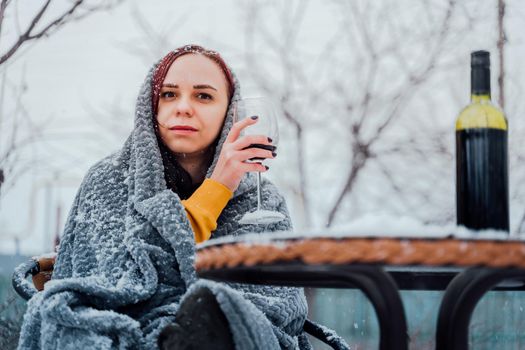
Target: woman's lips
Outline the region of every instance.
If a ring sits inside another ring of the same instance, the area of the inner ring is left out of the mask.
[[[197,129],[194,128],[190,126],[175,126],[170,128],[170,131],[172,131],[176,134],[183,135],[188,135],[197,132]]]

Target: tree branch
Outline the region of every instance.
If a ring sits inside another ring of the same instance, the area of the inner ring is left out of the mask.
[[[499,92],[499,104],[504,111],[505,107],[505,67],[504,52],[506,40],[506,34],[504,28],[504,20],[506,9],[506,4],[504,0],[498,0],[498,38],[497,45],[499,57],[499,72],[497,82],[498,80]]]
[[[84,2],[84,0],[77,0],[72,4],[70,8],[46,25],[39,31],[33,33],[33,31],[48,8],[48,7],[52,0],[47,0],[46,2],[33,18],[24,32],[19,36],[17,40],[0,58],[0,65],[8,60],[19,50],[21,46],[27,42],[32,41],[51,34],[55,30],[66,24]],[[91,13],[101,9],[108,9],[124,0],[117,0],[115,4],[109,3],[111,4],[100,5],[85,9],[85,13],[73,18],[77,20],[85,17]]]
[[[367,109],[371,99],[370,92],[371,75],[367,81],[367,87],[363,95],[364,97],[361,103],[365,113],[361,115],[359,123],[354,125],[352,129],[353,145],[352,144],[353,153],[351,169],[341,190],[329,212],[328,218],[326,222],[328,227],[332,225],[336,215],[344,198],[352,191],[359,173],[364,167],[368,159],[374,156],[371,151],[372,146],[378,141],[386,129],[395,119],[399,114],[401,107],[416,93],[416,87],[420,86],[430,75],[433,70],[435,69],[440,50],[449,31],[450,23],[455,5],[455,0],[449,0],[448,7],[438,33],[434,50],[430,53],[430,57],[429,61],[421,73],[416,75],[410,74],[406,88],[401,88],[391,100],[391,109],[385,120],[375,129],[374,135],[364,142],[360,134],[362,129],[362,125],[368,116]],[[368,59],[372,61],[372,65],[377,54],[367,29],[361,28],[361,36],[369,55]],[[397,50],[393,50],[394,55],[401,59],[403,58]],[[363,13],[356,13],[360,20],[364,18]],[[360,27],[366,27],[364,20]],[[354,4],[354,14],[356,9]]]
[[[0,4],[0,39],[1,37],[2,29],[3,19],[4,21],[5,10],[7,7],[9,3],[9,0],[2,0]]]
[[[52,0],[47,0],[45,4],[35,16],[30,23],[28,27],[24,33],[20,35],[18,39],[9,50],[5,54],[0,57],[0,64],[1,64],[8,60],[18,49],[25,41],[33,40],[29,37],[31,36],[31,32],[40,20],[43,15],[47,9],[51,1]]]

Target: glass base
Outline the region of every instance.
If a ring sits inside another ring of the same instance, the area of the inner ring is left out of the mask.
[[[239,223],[244,225],[247,224],[270,224],[275,223],[284,220],[286,216],[279,212],[266,210],[257,210],[246,214],[239,220]]]

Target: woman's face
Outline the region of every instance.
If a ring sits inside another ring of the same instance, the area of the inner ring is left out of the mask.
[[[157,120],[159,124],[160,137],[173,153],[193,154],[204,153],[215,140],[220,133],[228,106],[227,81],[221,69],[214,61],[201,54],[187,54],[176,59],[169,69],[161,87],[158,106]]]

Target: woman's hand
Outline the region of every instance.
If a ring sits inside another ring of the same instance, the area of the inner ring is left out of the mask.
[[[246,118],[234,124],[227,137],[224,143],[216,166],[211,176],[212,179],[221,183],[227,187],[234,193],[245,173],[250,172],[265,172],[269,168],[259,163],[248,163],[244,161],[254,158],[260,158],[265,159],[270,158],[274,158],[276,154],[271,151],[258,148],[246,148],[253,144],[258,144],[272,146],[271,139],[265,136],[259,135],[248,135],[240,137],[241,131],[247,127],[256,123],[258,118],[250,117],[252,118]]]

